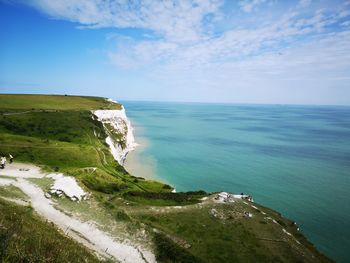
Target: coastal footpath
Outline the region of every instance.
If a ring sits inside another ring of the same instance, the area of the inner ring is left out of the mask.
[[[127,153],[136,147],[131,124],[122,105],[107,98],[75,96],[22,95],[2,94],[0,98],[0,156],[14,155],[14,163],[6,165],[0,172],[0,261],[11,262],[21,262],[25,260],[32,262],[99,262],[103,261],[122,262],[333,262],[318,251],[303,235],[294,222],[283,217],[277,212],[253,202],[250,196],[227,193],[207,193],[194,188],[193,192],[173,193],[174,188],[166,184],[130,175],[123,166]]]

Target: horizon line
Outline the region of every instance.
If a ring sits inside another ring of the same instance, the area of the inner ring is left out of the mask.
[[[97,95],[72,94],[64,93],[8,93],[4,93],[0,92],[0,95],[33,95],[64,96],[70,96],[91,97],[95,97],[108,98],[115,99],[118,103],[119,101],[132,102],[145,102],[164,103],[168,103],[199,104],[215,104],[238,105],[264,105],[287,106],[325,106],[346,107],[350,107],[350,104],[317,104],[311,103],[307,104],[303,103],[282,103],[284,102],[278,103],[250,102],[235,102],[213,101],[192,101],[170,100],[165,100],[143,99],[122,99],[124,98],[117,99],[112,97],[100,95],[96,94]]]

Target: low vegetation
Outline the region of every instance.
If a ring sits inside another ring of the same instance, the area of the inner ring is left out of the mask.
[[[107,102],[104,98],[98,97],[76,96],[60,95],[53,96],[51,95],[37,95],[7,94],[1,94],[0,97],[1,112],[15,111],[26,110],[30,111],[39,110],[86,110],[109,109],[120,109],[122,105],[109,102]]]
[[[28,198],[21,190],[16,187],[11,185],[6,185],[8,186],[4,186],[0,187],[0,196],[7,198],[10,198],[23,200],[27,200]]]
[[[84,185],[93,190],[108,194],[116,193],[128,190],[149,191],[155,192],[171,190],[162,187],[165,185],[154,181],[137,180],[126,172],[124,168],[115,162],[105,142],[107,135],[102,124],[92,118],[92,113],[89,109],[121,109],[121,104],[112,104],[104,99],[93,97],[21,95],[0,95],[0,137],[1,148],[0,154],[6,154],[11,153],[17,161],[28,162],[43,166],[48,170],[58,172],[63,172],[77,177]],[[14,114],[16,108],[29,110],[27,112],[18,112]],[[97,170],[92,173],[87,167],[93,167]],[[45,111],[37,111],[36,108],[45,108]],[[8,102],[13,100],[13,104]]]
[[[32,208],[28,207],[21,207],[5,201],[0,198],[0,262],[55,262],[59,263],[64,262],[101,262],[93,254],[84,247],[80,245],[56,229],[52,224],[45,222],[34,213]]]
[[[139,204],[148,205],[166,206],[170,206],[175,205],[173,206],[188,205],[198,203],[201,201],[200,199],[208,195],[205,191],[189,192],[172,193],[166,192],[150,192],[130,191],[123,195],[125,199]]]
[[[129,210],[133,217],[145,222],[153,229],[157,229],[160,234],[156,234],[156,243],[159,259],[163,262],[171,262],[171,258],[178,258],[174,255],[182,255],[180,260],[174,262],[330,262],[327,258],[320,254],[315,249],[298,231],[293,222],[282,217],[276,212],[260,206],[258,210],[252,208],[250,204],[238,200],[234,203],[222,204],[213,203],[210,199],[204,203],[182,207],[175,209],[156,209],[149,210],[141,209],[136,212],[134,208]],[[283,225],[273,222],[272,218],[278,219]],[[252,217],[245,216],[245,212],[252,213]],[[286,234],[283,229],[292,235]]]
[[[257,205],[257,209],[252,208],[251,204],[240,201],[228,204],[218,204],[213,202],[213,196],[203,191],[180,193],[171,193],[172,187],[162,183],[133,176],[114,160],[105,141],[107,135],[102,124],[92,118],[91,109],[120,109],[122,105],[109,102],[102,98],[66,96],[18,95],[0,95],[0,155],[11,153],[17,161],[33,163],[50,172],[61,172],[75,177],[91,195],[89,200],[74,204],[68,199],[54,197],[59,208],[70,214],[78,214],[83,220],[93,220],[97,223],[113,229],[120,235],[134,235],[144,229],[153,239],[153,244],[146,244],[154,248],[158,262],[330,262],[327,258],[320,254],[297,230],[295,225],[272,210]],[[0,262],[98,262],[97,258],[86,249],[61,233],[54,226],[38,217],[30,207],[20,207],[10,203],[1,198],[27,199],[24,194],[10,186],[0,188]],[[50,188],[51,181],[48,177],[30,180],[46,191]],[[253,217],[247,217],[245,213],[251,213]],[[116,138],[122,139],[121,135],[115,134]],[[291,234],[286,234],[283,229]]]
[[[204,262],[198,258],[194,256],[185,249],[181,247],[178,245],[165,235],[160,233],[155,233],[154,236],[154,242],[156,246],[156,257],[159,262],[167,262],[172,263],[172,262],[195,263],[199,263]]]

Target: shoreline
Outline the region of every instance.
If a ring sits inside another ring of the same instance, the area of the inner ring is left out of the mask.
[[[156,174],[156,160],[150,156],[148,157],[141,157],[142,154],[150,144],[150,141],[145,137],[141,135],[142,133],[143,127],[132,120],[128,117],[132,127],[135,140],[137,146],[130,151],[129,151],[127,155],[123,166],[128,172],[134,176],[138,177],[142,177],[149,180],[161,180]]]
[[[127,153],[123,166],[130,174],[137,177],[141,177],[147,180],[162,182],[162,183],[170,185],[173,189],[172,192],[176,194],[176,187],[163,178],[160,177],[157,173],[157,161],[152,155],[141,154],[150,146],[151,142],[146,137],[143,133],[144,129],[143,126],[128,117],[128,121],[129,121],[133,131],[134,141],[136,146]]]

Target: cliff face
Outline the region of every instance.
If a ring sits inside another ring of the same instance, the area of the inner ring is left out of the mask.
[[[122,105],[121,110],[97,110],[92,113],[97,117],[98,120],[102,122],[107,134],[106,142],[109,146],[112,154],[115,160],[122,166],[128,153],[136,147],[136,145],[131,124],[126,115],[124,107]]]

